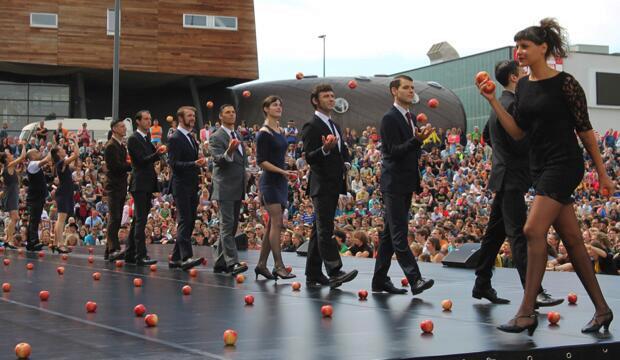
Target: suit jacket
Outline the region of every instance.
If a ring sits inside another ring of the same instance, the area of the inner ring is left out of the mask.
[[[421,149],[422,143],[415,137],[411,128],[407,123],[407,119],[403,115],[396,107],[392,106],[383,116],[380,127],[382,159],[382,170],[380,184],[381,191],[399,194],[406,194],[421,191],[420,182],[421,178],[419,170],[418,162],[421,155]],[[414,120],[416,115],[412,113]]]
[[[308,191],[308,195],[312,197],[326,194],[337,195],[346,193],[346,182],[345,175],[347,171],[345,167],[345,162],[350,162],[350,155],[347,147],[344,141],[344,137],[338,124],[334,123],[336,129],[340,136],[340,151],[337,145],[326,155],[322,153],[322,138],[332,134],[330,129],[318,116],[314,115],[312,119],[303,126],[302,130],[303,150],[305,153],[306,160],[310,167]]]
[[[505,190],[515,190],[526,192],[531,184],[529,168],[528,141],[527,137],[519,141],[515,141],[503,128],[494,111],[492,111],[483,132],[483,137],[486,143],[493,148],[492,157],[492,168],[488,184],[490,190],[495,192]],[[509,113],[513,114],[515,96],[512,92],[504,90],[499,100],[502,105]]]
[[[132,192],[142,192],[153,193],[159,191],[158,184],[157,175],[154,168],[154,162],[160,160],[160,157],[152,143],[146,139],[136,131],[128,139],[127,145],[132,164],[131,181],[129,190]]]
[[[128,174],[126,174],[132,170],[131,165],[127,163],[127,148],[114,139],[112,138],[105,144],[104,157],[107,169],[105,189],[108,192],[114,192],[127,191],[127,182]]]
[[[213,200],[234,201],[244,199],[247,182],[246,169],[248,166],[248,161],[245,147],[243,147],[243,155],[237,150],[233,151],[232,161],[228,161],[224,155],[229,145],[231,138],[222,126],[209,138],[209,151],[214,160],[212,176],[213,190],[211,195]],[[239,134],[235,132],[237,139],[240,139]]]
[[[198,158],[198,153],[199,147],[198,143],[194,141],[194,148],[188,138],[178,128],[168,139],[168,163],[172,170],[171,187],[174,195],[181,191],[190,191],[197,192],[199,183],[200,167],[196,166],[195,162]]]

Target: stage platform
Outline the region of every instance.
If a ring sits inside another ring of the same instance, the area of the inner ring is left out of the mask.
[[[0,298],[0,359],[14,359],[14,345],[27,341],[33,348],[31,359],[298,359],[382,359],[405,358],[480,359],[620,359],[620,317],[613,322],[609,332],[592,335],[582,334],[579,329],[593,316],[593,307],[575,273],[546,273],[544,285],[552,295],[564,297],[572,291],[578,294],[578,305],[562,304],[553,308],[541,308],[539,326],[534,335],[501,333],[494,327],[508,320],[516,312],[522,293],[515,269],[498,269],[492,281],[499,294],[512,300],[510,305],[495,305],[471,297],[474,275],[472,270],[449,268],[436,264],[419,264],[424,276],[436,280],[433,288],[415,297],[404,295],[372,294],[370,290],[374,259],[343,258],[345,270],[358,269],[360,273],[356,279],[335,290],[306,288],[304,274],[305,258],[290,253],[283,256],[303,286],[297,293],[290,288],[293,280],[255,281],[253,270],[258,257],[258,251],[240,252],[240,258],[249,264],[245,282],[238,284],[231,275],[212,273],[211,248],[198,248],[195,253],[205,256],[210,264],[198,267],[199,274],[194,279],[181,270],[169,270],[167,266],[168,245],[149,245],[149,256],[159,260],[157,272],[127,264],[120,269],[103,261],[103,247],[95,248],[95,262],[87,262],[88,248],[77,248],[66,261],[47,252],[42,259],[35,254],[18,255],[16,250],[6,250],[3,257],[12,260],[9,266],[0,265],[0,283],[9,282],[13,288]],[[612,309],[620,316],[620,277],[602,275],[598,278]],[[147,306],[147,313],[156,313],[160,319],[157,327],[147,328],[143,319],[134,316],[133,309],[139,302]],[[225,329],[235,329],[238,334],[237,346],[225,346],[222,337]],[[560,312],[562,317],[558,326],[549,326],[545,316],[550,309]],[[434,322],[433,334],[422,334],[419,323],[427,318]],[[398,286],[403,275],[395,261],[389,274]],[[322,318],[320,307],[330,303],[334,310],[333,318]],[[451,299],[454,305],[451,312],[442,312],[442,299]],[[98,305],[96,313],[86,313],[86,301],[95,301]],[[40,290],[48,290],[51,296],[47,302],[41,302],[38,295]],[[357,293],[362,288],[370,292],[367,301],[359,301]],[[250,293],[256,298],[253,306],[246,306],[243,298]],[[188,296],[181,295],[181,287],[190,284],[194,292]],[[132,280],[137,277],[144,279],[142,287],[135,288]],[[101,272],[101,281],[94,281],[91,274],[96,271]],[[56,268],[61,265],[65,268],[64,276],[57,275]],[[28,262],[34,263],[34,270],[25,269]]]

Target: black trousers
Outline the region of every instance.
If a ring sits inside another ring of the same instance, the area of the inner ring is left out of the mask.
[[[193,256],[193,252],[191,238],[194,227],[197,214],[198,198],[198,189],[173,189],[173,192],[175,201],[177,220],[177,235],[171,261],[183,261]]]
[[[147,222],[147,218],[151,208],[152,193],[135,191],[131,193],[134,200],[134,213],[125,254],[125,259],[129,261],[145,258],[147,255],[145,240],[145,227]]]
[[[316,279],[322,276],[322,266],[324,263],[328,277],[338,275],[342,267],[342,263],[337,242],[333,237],[334,225],[334,218],[339,196],[338,194],[312,196],[315,214],[315,219],[309,243],[305,274],[307,278]]]
[[[45,199],[40,200],[27,200],[27,209],[29,213],[29,217],[27,233],[27,238],[26,243],[27,249],[31,248],[39,243],[38,230],[45,201]]]
[[[125,203],[127,192],[125,189],[120,191],[111,191],[107,193],[109,209],[108,214],[107,239],[106,251],[108,254],[121,249],[121,246],[118,237],[118,232],[121,224],[123,209]]]
[[[411,204],[412,193],[400,194],[385,192],[383,197],[385,212],[384,230],[380,237],[372,284],[376,286],[381,286],[386,283],[389,279],[387,275],[391,264],[392,257],[395,253],[398,262],[407,278],[411,284],[421,278],[421,274],[416,260],[408,245],[407,237],[408,231],[409,211]]]
[[[523,228],[525,224],[527,215],[527,207],[525,203],[523,192],[516,190],[498,191],[493,201],[489,221],[486,229],[481,241],[480,256],[476,268],[476,277],[475,286],[479,289],[485,289],[491,287],[492,270],[498,253],[505,239],[508,238],[512,252],[513,260],[523,286],[525,285],[525,281],[527,264],[527,240],[523,233]]]

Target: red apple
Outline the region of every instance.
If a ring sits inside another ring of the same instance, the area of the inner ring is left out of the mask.
[[[206,258],[202,258],[202,262],[201,265],[203,266],[207,266],[208,263]]]
[[[430,320],[425,320],[421,322],[420,325],[421,330],[425,333],[432,333],[434,326],[433,322]]]
[[[329,134],[326,138],[326,142],[336,141],[337,138],[332,134]]]
[[[364,289],[358,291],[358,296],[360,300],[366,300],[368,295],[368,291]]]
[[[483,92],[490,94],[494,92],[496,88],[496,86],[494,82],[492,81],[487,81],[482,87]]]
[[[34,269],[34,265],[31,263],[27,263],[26,267],[28,271],[29,270],[33,270]]]
[[[146,312],[146,308],[143,304],[139,304],[134,307],[134,314],[138,317],[142,317]]]
[[[304,78],[304,74],[301,72],[297,72],[296,75],[296,79],[299,80],[303,79]]]
[[[401,280],[401,284],[404,288],[405,287],[409,286],[409,282],[407,278],[405,277],[404,276]]]
[[[325,305],[321,307],[321,312],[324,318],[325,317],[331,317],[333,314],[333,307],[330,305]]]
[[[43,251],[39,251],[38,253],[38,257],[41,258],[43,258],[45,256],[45,252]]]
[[[143,283],[142,279],[140,278],[134,278],[133,283],[135,287],[141,287]]]
[[[65,268],[63,266],[59,266],[58,268],[57,266],[57,273],[60,275],[64,275]]]
[[[86,304],[86,310],[88,313],[92,313],[96,312],[97,306],[96,302],[90,301],[89,300]]]
[[[234,346],[237,340],[237,332],[231,329],[229,329],[225,331],[223,335],[223,339],[226,346]]]
[[[28,359],[30,356],[32,352],[31,346],[27,343],[20,343],[15,346],[15,352],[18,359]]]
[[[173,119],[174,120],[173,116],[169,115],[166,117],[166,121],[169,123],[172,123]]]
[[[6,258],[4,259],[3,260],[3,264],[6,266],[10,265],[11,262],[10,259]]]
[[[451,311],[452,306],[453,304],[451,300],[450,299],[446,299],[441,302],[441,305],[444,311]]]
[[[3,282],[2,287],[3,292],[7,293],[11,291],[11,284],[9,283],[4,283]]]
[[[577,296],[576,294],[571,292],[571,293],[568,294],[567,299],[569,303],[569,304],[574,305],[577,303]]]
[[[254,301],[254,297],[251,295],[246,295],[244,299],[245,299],[246,306],[247,305],[253,305]]]
[[[249,98],[251,96],[251,92],[248,90],[246,90],[242,92],[242,96],[246,98]]]
[[[351,89],[355,89],[358,85],[356,80],[350,80],[347,85]]]
[[[191,295],[192,290],[191,286],[187,285],[186,285],[182,287],[182,294],[188,296],[186,295]]]
[[[236,282],[239,283],[239,284],[244,282],[245,280],[245,276],[242,274],[238,274],[236,277]]]
[[[150,266],[150,271],[152,272],[156,272],[157,270],[157,265],[153,264],[151,265]]]
[[[214,103],[211,101],[207,101],[206,106],[208,109],[212,109],[214,107]]]
[[[293,291],[299,291],[301,288],[301,283],[299,282],[293,282],[291,286],[292,286]]]
[[[428,124],[428,118],[426,114],[425,113],[421,113],[416,116],[416,121],[417,121],[419,125],[425,125],[427,122]]]
[[[39,297],[41,301],[47,301],[49,297],[49,291],[45,290],[41,290],[39,294]]]
[[[432,98],[428,100],[427,105],[431,108],[437,108],[439,104],[439,102],[436,98]]]
[[[119,268],[123,267],[124,263],[124,261],[122,260],[117,260],[115,261],[115,265],[118,269]]]
[[[550,324],[553,325],[557,325],[561,317],[559,312],[554,311],[550,311],[547,315],[547,318]]]
[[[292,270],[292,266],[288,265],[290,266],[286,266],[285,268],[288,273],[291,273],[293,269]]]
[[[101,276],[101,273],[97,272],[96,272],[92,274],[93,280],[97,281],[100,280]]]
[[[88,263],[92,263],[90,264],[94,263],[94,256],[91,255],[87,257],[87,259]]]
[[[198,270],[193,268],[189,270],[189,273],[190,277],[197,277],[198,275]]]
[[[158,316],[155,314],[147,314],[145,318],[145,322],[148,327],[153,327],[157,326],[158,322]]]
[[[475,78],[476,84],[480,84],[489,79],[490,78],[489,74],[485,71],[481,71],[479,72],[478,72]]]
[[[94,249],[91,247],[88,248],[88,253],[90,254],[94,254]]]
[[[63,254],[62,253],[61,258],[63,261],[67,261],[68,259],[68,254]]]

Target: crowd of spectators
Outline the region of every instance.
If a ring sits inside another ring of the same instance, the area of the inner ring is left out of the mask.
[[[485,188],[491,168],[492,149],[485,145],[479,129],[475,128],[468,134],[459,129],[440,129],[426,140],[420,161],[422,192],[413,196],[408,237],[411,250],[419,261],[440,262],[447,254],[465,243],[480,241],[488,221],[493,194]],[[383,206],[379,189],[381,170],[381,140],[376,128],[368,127],[360,131],[346,128],[343,135],[352,155],[352,165],[348,173],[349,192],[340,197],[335,221],[336,227],[335,236],[342,255],[373,258],[383,226]],[[105,140],[91,139],[86,124],[77,134],[80,153],[73,172],[75,209],[66,226],[65,239],[68,246],[97,245],[105,243],[108,206],[104,191],[105,165],[103,154]],[[620,190],[606,198],[599,195],[597,175],[591,160],[584,151],[586,163],[583,181],[575,192],[575,208],[587,247],[597,273],[617,274],[620,266]],[[292,121],[283,128],[288,141],[287,162],[289,169],[298,171],[299,177],[289,182],[289,203],[284,215],[285,231],[281,234],[283,251],[294,251],[309,238],[315,217],[312,203],[306,193],[309,167],[302,151],[300,131]],[[246,235],[250,251],[260,248],[268,213],[261,208],[258,193],[258,179],[262,172],[257,165],[254,138],[259,126],[246,126],[243,122],[237,127],[248,149],[250,180],[242,207],[239,231]],[[199,195],[198,217],[193,232],[193,241],[196,246],[211,246],[218,237],[217,203],[210,200],[212,161],[208,152],[209,137],[220,125],[216,122],[196,131],[196,137],[208,162]],[[155,245],[175,242],[176,230],[174,202],[168,188],[171,171],[163,160],[156,165],[161,192],[155,194],[146,227],[146,241]],[[26,150],[37,147],[45,156],[55,145],[68,148],[67,131],[62,126],[49,132],[42,121],[27,143]],[[611,129],[598,138],[605,165],[613,180],[620,178],[620,135]],[[53,195],[58,182],[49,168],[46,173],[50,194],[43,213],[40,228],[40,240],[48,243],[53,235],[52,227],[57,215]],[[549,254],[548,270],[571,271],[572,266],[558,235],[552,231],[548,234]],[[14,242],[20,245],[26,238],[27,218],[25,207],[27,181],[22,168],[20,194],[20,216]],[[0,150],[18,155],[20,151],[16,138],[9,136],[5,124],[0,132]],[[119,235],[121,243],[126,239],[132,214],[132,200],[128,194]],[[513,261],[509,243],[505,242],[497,258],[496,267],[513,267]],[[159,147],[174,130],[174,126],[164,133],[159,123],[152,127],[154,145]],[[8,224],[8,214],[0,211],[0,226]],[[525,195],[528,205],[533,199],[533,192]]]

